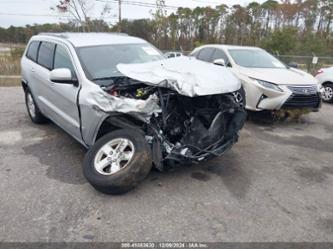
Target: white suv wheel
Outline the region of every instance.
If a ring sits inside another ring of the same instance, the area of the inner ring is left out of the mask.
[[[333,98],[333,90],[332,86],[326,86],[325,85],[324,90],[322,94],[322,97],[324,101],[331,101]]]

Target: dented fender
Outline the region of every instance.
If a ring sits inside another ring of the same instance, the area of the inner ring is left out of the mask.
[[[143,100],[120,97],[113,96],[107,93],[99,86],[95,84],[90,84],[81,89],[79,99],[79,103],[81,114],[82,128],[82,136],[86,144],[90,146],[94,144],[95,138],[102,123],[106,119],[111,115],[115,113],[121,113],[130,115],[144,122],[148,122],[154,113],[160,113],[161,109],[158,104],[159,101],[157,96],[153,94],[147,100]]]

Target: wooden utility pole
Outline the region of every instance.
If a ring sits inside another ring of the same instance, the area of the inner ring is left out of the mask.
[[[121,0],[118,0],[118,9],[119,7],[118,11],[118,15],[119,19],[118,24],[118,31],[121,32],[122,31],[121,26],[122,17],[121,16]]]

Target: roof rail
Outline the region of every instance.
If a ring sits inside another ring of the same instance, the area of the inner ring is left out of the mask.
[[[118,32],[101,32],[107,34],[119,35],[126,36],[130,36],[126,33]]]
[[[46,32],[42,32],[37,35],[40,35],[51,36],[63,38],[70,38],[68,37],[72,34],[95,34],[93,33],[100,34],[110,34],[115,35],[128,36],[128,34],[119,32],[66,32],[58,33]]]
[[[67,38],[69,37],[65,34],[67,33],[56,33],[46,32],[42,32],[37,34],[40,35],[51,36],[63,38]]]

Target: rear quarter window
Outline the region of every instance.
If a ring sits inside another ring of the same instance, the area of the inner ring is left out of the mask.
[[[34,61],[37,61],[38,47],[39,49],[40,42],[38,41],[32,41],[29,46],[27,52],[26,57]]]
[[[50,70],[52,69],[53,65],[54,52],[55,48],[55,44],[50,42],[42,42],[39,49],[37,63],[46,68]]]

